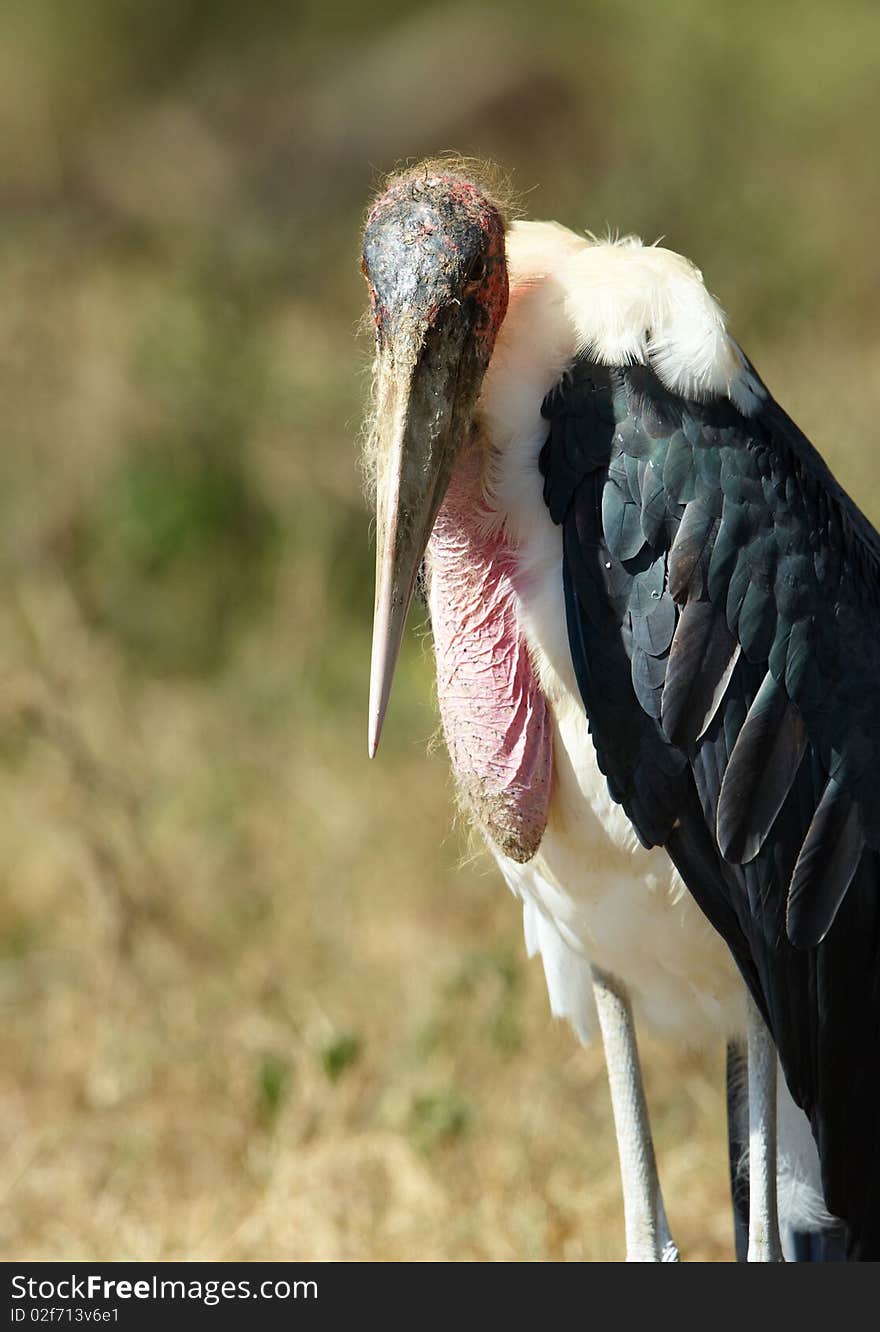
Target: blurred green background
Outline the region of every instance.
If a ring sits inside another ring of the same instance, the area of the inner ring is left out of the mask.
[[[0,1252],[5,1259],[617,1258],[623,1254],[619,1187],[601,1055],[551,1023],[540,968],[525,961],[518,907],[455,818],[444,755],[435,748],[430,649],[424,632],[410,634],[379,759],[364,758],[373,554],[355,459],[371,355],[358,262],[360,216],[380,175],[401,160],[452,148],[494,158],[509,169],[531,215],[664,239],[697,261],[764,376],[873,519],[880,517],[876,422],[880,414],[879,8],[873,0],[788,5],[767,0],[518,4],[195,0],[4,0],[0,12],[0,354],[4,431],[0,462],[0,1191]],[[720,1052],[679,1052],[644,1042],[668,1210],[687,1258],[730,1258]]]

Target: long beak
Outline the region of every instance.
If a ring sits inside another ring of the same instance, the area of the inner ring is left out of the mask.
[[[420,564],[448,484],[457,447],[465,432],[479,385],[469,367],[466,372],[468,327],[460,324],[434,337],[430,346],[422,346],[420,354],[395,356],[392,348],[380,352],[377,410],[377,543],[376,586],[371,666],[368,749],[372,758],[378,746],[406,621]]]

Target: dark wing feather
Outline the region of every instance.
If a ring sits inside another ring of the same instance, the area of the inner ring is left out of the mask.
[[[723,698],[740,653],[740,645],[729,631],[725,618],[709,600],[688,600],[681,611],[668,659],[668,668],[663,689],[662,714],[663,729],[672,744],[683,748],[690,747],[702,736],[711,722]]]
[[[836,482],[812,446],[772,400],[747,419],[725,398],[692,402],[670,393],[647,367],[605,368],[581,359],[543,405],[550,433],[541,459],[550,514],[563,528],[565,600],[572,657],[601,768],[645,845],[664,844],[705,913],[723,934],[775,1037],[789,1086],[809,1116],[820,1147],[827,1202],[847,1223],[853,1256],[880,1256],[880,781],[880,538]]]
[[[857,806],[832,776],[828,781],[799,853],[789,888],[787,910],[787,929],[789,937],[794,943],[807,947],[824,939],[833,922],[858,866],[865,844]]]
[[[780,811],[798,771],[807,742],[803,717],[768,670],[736,739],[720,788],[717,812],[717,840],[722,855],[731,862],[745,864],[752,860],[761,848]]]

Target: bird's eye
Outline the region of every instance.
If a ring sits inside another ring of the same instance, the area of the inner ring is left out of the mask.
[[[485,258],[479,254],[473,258],[465,271],[464,279],[466,285],[471,285],[482,281],[486,277],[487,268]]]

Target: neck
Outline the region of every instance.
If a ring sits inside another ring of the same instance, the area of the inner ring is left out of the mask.
[[[517,575],[515,555],[487,508],[483,479],[486,457],[484,442],[476,434],[460,454],[429,545],[430,604],[437,668],[439,705],[446,741],[463,800],[499,849],[521,863],[535,855],[545,827],[549,802],[552,749],[550,718],[532,668],[517,616]]]
[[[585,243],[563,228],[525,223],[508,233],[510,301],[484,381],[474,434],[459,456],[428,547],[429,597],[437,665],[439,707],[446,741],[463,800],[498,848],[520,863],[531,859],[538,847],[548,818],[552,767],[552,722],[524,637],[520,601],[523,580],[533,575],[524,558],[526,529],[534,525],[531,509],[539,505],[538,521],[549,530],[548,548],[552,557],[560,541],[543,504],[536,459],[547,430],[539,412],[544,397],[570,362],[577,347],[561,289],[547,256],[562,268],[566,254]]]

